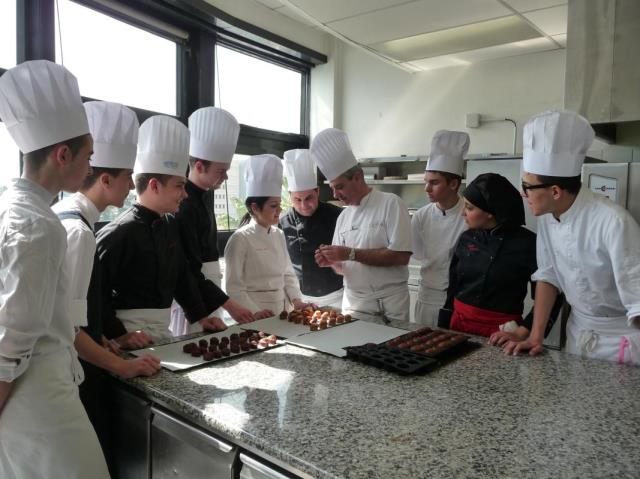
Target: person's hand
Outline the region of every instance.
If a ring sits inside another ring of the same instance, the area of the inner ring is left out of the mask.
[[[543,347],[542,340],[540,340],[530,337],[522,341],[508,341],[503,347],[503,351],[507,354],[516,356],[520,354],[528,351],[528,355],[534,356],[539,354],[543,351]]]
[[[160,361],[157,357],[150,355],[146,355],[133,359],[123,360],[117,371],[115,371],[117,375],[125,379],[133,378],[139,376],[150,376],[158,372],[161,368]]]
[[[331,264],[323,254],[319,248],[315,252],[314,257],[316,262],[319,267],[329,267],[332,265]]]
[[[344,261],[348,260],[351,248],[345,246],[327,245],[321,245],[319,249],[321,253],[324,257],[330,264]]]
[[[522,341],[526,339],[529,334],[529,330],[523,326],[519,326],[515,331],[509,332],[502,331],[498,331],[492,334],[488,340],[489,344],[496,346],[501,347],[510,341]]]
[[[223,307],[231,316],[235,321],[241,324],[250,322],[255,321],[255,318],[251,311],[243,307],[238,303],[230,298],[223,306]]]
[[[254,316],[257,319],[263,319],[274,316],[274,314],[272,311],[268,310],[262,310],[255,313]]]
[[[144,348],[154,343],[150,335],[143,331],[138,330],[131,332],[127,333],[115,339],[120,348],[125,349],[131,350]]]
[[[209,317],[199,320],[199,322],[202,326],[204,331],[220,332],[228,328],[227,327],[222,319],[214,316],[215,317]]]
[[[309,306],[313,307],[315,306],[311,303],[307,303],[298,298],[292,300],[292,303],[295,310],[302,310]],[[318,308],[313,308],[316,309]]]
[[[116,355],[120,355],[122,351],[121,350],[120,345],[113,339],[108,339],[104,336],[102,336],[102,346],[108,351]]]

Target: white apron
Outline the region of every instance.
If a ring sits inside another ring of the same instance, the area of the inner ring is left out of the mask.
[[[170,316],[171,312],[170,308],[162,309],[137,309],[117,310],[116,315],[121,321],[129,333],[130,332],[140,330],[149,334],[154,340],[165,339],[171,336],[169,329]]]
[[[343,295],[344,291],[341,287],[341,289],[320,297],[312,296],[302,295],[302,301],[308,303],[312,303],[318,306],[327,306],[337,310],[342,310]]]
[[[343,311],[361,319],[372,319],[385,317],[389,320],[396,320],[409,321],[410,298],[407,284],[393,287],[380,291],[368,293],[358,292],[345,288],[342,306]]]
[[[0,477],[4,479],[48,478],[80,479],[91,478],[109,478],[108,470],[98,439],[79,398],[78,385],[83,379],[82,369],[73,350],[65,348],[48,354],[34,354],[25,373],[16,380],[8,401],[0,417]]]
[[[283,310],[288,311],[292,310],[292,306],[286,298],[283,290],[272,290],[270,291],[249,291],[247,293],[251,300],[262,310],[271,310],[277,316]]]
[[[614,318],[604,318],[591,316],[572,310],[567,325],[567,339],[566,348],[567,352],[591,358],[636,365],[640,365],[640,329],[628,325],[626,316]]]
[[[169,328],[173,336],[180,336],[203,331],[201,324],[197,322],[192,324],[185,318],[184,311],[178,303],[174,299],[171,309],[171,318]],[[219,287],[221,286],[222,275],[220,271],[220,265],[218,261],[202,263],[201,271],[205,278],[211,281]],[[208,315],[209,317],[214,316],[222,317],[222,309],[219,308]]]
[[[421,285],[415,305],[414,316],[414,322],[435,328],[437,325],[439,312],[445,303],[448,292],[431,288]]]

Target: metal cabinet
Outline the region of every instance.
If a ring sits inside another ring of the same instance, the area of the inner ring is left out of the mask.
[[[284,472],[279,471],[272,465],[250,456],[244,453],[240,453],[239,457],[241,466],[239,477],[239,479],[292,479],[297,477]]]
[[[151,475],[152,479],[167,478],[189,478],[234,479],[234,464],[237,453],[237,447],[218,438],[209,433],[187,423],[180,419],[154,407],[152,411],[151,430]]]
[[[115,386],[113,390],[113,404],[112,457],[113,462],[112,466],[114,478],[123,479],[145,479],[149,477],[150,426],[151,406],[150,402],[126,390],[121,386]]]

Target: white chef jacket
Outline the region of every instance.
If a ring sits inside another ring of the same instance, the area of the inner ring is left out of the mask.
[[[543,281],[553,285],[565,294],[573,312],[568,327],[568,339],[580,340],[581,332],[586,331],[611,337],[614,344],[624,335],[637,335],[640,329],[632,323],[633,318],[640,316],[640,228],[628,212],[608,199],[595,194],[583,186],[571,207],[556,220],[551,214],[543,215],[538,222],[537,249],[538,269],[532,277],[532,281]],[[580,351],[586,355],[608,359],[615,359],[610,353],[607,358],[594,351]],[[577,346],[568,343],[567,348],[570,352],[576,352]],[[591,341],[592,350],[596,344]],[[632,342],[637,343],[638,337]]]
[[[15,179],[0,200],[0,279],[2,300],[0,304],[0,380],[13,382],[14,386],[0,418],[0,476],[9,479],[26,477],[107,478],[109,474],[97,438],[79,398],[77,385],[84,379],[74,346],[75,332],[69,308],[68,273],[63,264],[66,252],[66,231],[49,206],[53,197],[46,189],[26,179]]]
[[[224,254],[225,262],[225,279],[226,291],[229,296],[253,313],[266,309],[265,304],[270,303],[278,303],[284,305],[285,300],[302,299],[298,280],[293,269],[286,245],[284,233],[277,227],[264,228],[252,219],[250,223],[238,229],[232,234],[227,243]],[[273,313],[278,314],[278,310]]]
[[[421,286],[442,291],[447,290],[449,279],[449,267],[454,250],[461,233],[466,230],[467,226],[461,213],[464,202],[461,197],[452,208],[444,211],[438,208],[437,203],[431,203],[419,209],[413,216],[411,222],[413,257],[420,262]]]
[[[62,223],[67,233],[67,250],[64,265],[68,273],[70,301],[70,313],[73,324],[78,327],[87,325],[87,295],[93,269],[96,246],[96,242],[93,229],[100,216],[100,213],[94,203],[81,193],[76,193],[53,205],[52,209],[56,213],[71,211],[80,213],[92,227],[90,229],[81,219],[63,219]]]
[[[372,190],[361,201],[359,205],[350,205],[339,215],[335,229],[332,244],[359,249],[367,249],[388,248],[394,251],[412,251],[410,218],[407,208],[399,197],[394,194]],[[379,292],[402,285],[407,286],[408,278],[408,265],[388,266],[371,266],[355,261],[342,261],[345,289],[367,295]]]
[[[66,231],[49,206],[54,197],[42,186],[23,178],[12,180],[9,188],[0,199],[0,282],[2,299],[0,303],[0,380],[11,382],[25,372],[33,354],[47,354],[73,346],[75,335],[74,326],[70,319],[68,304],[67,280],[63,265],[66,249]]]

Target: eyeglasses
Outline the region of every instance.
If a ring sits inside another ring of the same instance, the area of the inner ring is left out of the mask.
[[[528,198],[528,191],[530,190],[548,188],[555,185],[551,184],[545,183],[540,184],[532,185],[530,185],[522,181],[521,186],[522,190],[526,198],[527,196]]]

